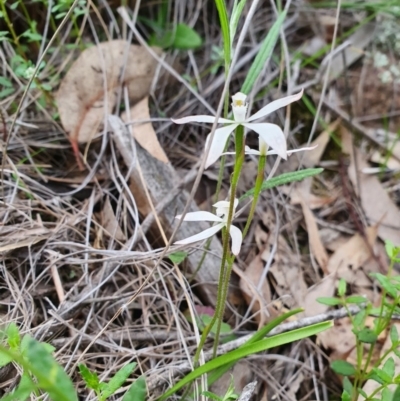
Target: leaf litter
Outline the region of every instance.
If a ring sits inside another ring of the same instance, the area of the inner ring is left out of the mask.
[[[121,39],[93,46],[81,54],[66,74],[56,95],[61,121],[77,153],[78,144],[86,144],[85,161],[92,172],[87,176],[78,170],[67,142],[50,124],[38,131],[22,126],[11,138],[8,155],[16,166],[20,180],[17,184],[11,170],[5,171],[4,190],[8,207],[1,209],[0,246],[3,268],[1,275],[1,312],[6,321],[16,320],[24,330],[33,332],[36,337],[56,344],[63,362],[68,360],[69,374],[73,374],[72,365],[82,361],[90,367],[104,372],[115,371],[133,351],[150,384],[161,377],[165,384],[150,387],[153,399],[173,377],[171,365],[186,362],[196,345],[193,329],[184,315],[189,298],[197,306],[212,307],[212,292],[216,279],[215,268],[193,276],[189,259],[184,258],[179,272],[166,259],[153,271],[164,242],[154,216],[152,225],[144,227],[143,222],[154,210],[167,232],[174,222],[163,217],[176,214],[176,198],[195,178],[179,179],[174,169],[181,168],[183,178],[199,159],[207,131],[201,127],[178,129],[151,117],[169,117],[201,108],[184,86],[170,87],[156,71],[161,66],[145,49]],[[295,166],[323,166],[327,169],[322,176],[264,193],[243,253],[236,263],[230,298],[232,302],[226,320],[234,330],[253,330],[276,314],[295,306],[305,306],[310,317],[327,309],[316,302],[316,298],[333,294],[340,276],[350,280],[352,293],[380,297],[367,275],[386,266],[381,241],[389,236],[399,244],[399,199],[392,173],[383,177],[363,174],[369,161],[382,160],[364,137],[358,137],[356,149],[344,156],[350,163],[350,201],[354,203],[363,228],[362,233],[349,214],[348,202],[331,133],[349,125],[327,108],[322,117],[328,125],[318,127],[317,148],[302,158],[289,158]],[[280,349],[276,355],[260,355],[247,361],[245,382],[258,375],[259,393],[281,399],[304,399],[327,388],[332,392],[339,391],[327,370],[328,357],[352,360],[353,337],[348,319],[337,320],[333,329],[318,336],[319,348],[307,341]],[[137,146],[149,161],[142,172],[151,175],[152,156],[161,163],[160,171],[167,171],[170,177],[148,182],[149,198],[130,155],[124,159],[124,150],[117,147],[107,121],[109,114],[117,114],[126,109],[125,121]],[[216,107],[223,74],[216,69],[216,76],[197,75],[202,89],[198,92],[211,109]],[[371,82],[356,80],[359,64],[351,66],[350,92],[365,93],[361,110],[368,110],[369,98],[385,92],[385,87],[371,88]],[[212,59],[209,47],[205,46],[186,59],[184,54],[178,55],[185,65],[184,71],[207,71]],[[348,106],[340,77],[330,84],[338,110]],[[315,76],[315,69],[306,65],[295,85],[308,87],[307,76]],[[211,204],[214,189],[204,178],[202,198],[205,205]],[[116,311],[127,303],[124,313],[111,323],[89,349],[84,349],[112,319]],[[250,188],[252,162],[248,162],[246,175],[240,184],[243,192]],[[22,166],[18,164],[28,150],[31,154],[43,147],[44,151]],[[191,298],[185,297],[181,273],[191,285]],[[359,120],[366,132],[376,132],[376,125]],[[293,133],[289,139],[301,144],[309,139]],[[279,75],[279,66],[272,64],[269,73]],[[103,139],[106,151],[101,149],[96,137]],[[211,35],[209,39],[218,45],[221,38]],[[297,43],[286,31],[288,42]],[[253,26],[252,38],[260,37]],[[207,174],[218,176],[217,168]],[[77,346],[78,354],[68,351]],[[168,184],[160,191],[162,181]],[[224,177],[229,178],[229,165]],[[329,44],[329,35],[322,39]],[[143,284],[143,293],[136,294]]]

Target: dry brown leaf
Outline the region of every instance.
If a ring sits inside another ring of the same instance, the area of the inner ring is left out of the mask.
[[[50,237],[54,232],[44,227],[38,227],[23,229],[16,229],[13,227],[4,226],[0,228],[0,252],[4,252],[24,247],[33,245],[37,243]]]
[[[283,302],[289,307],[302,306],[304,302],[304,296],[307,292],[307,286],[304,280],[303,273],[298,263],[293,256],[293,252],[289,249],[284,257],[282,257],[282,252],[279,251],[275,256],[275,262],[270,266],[270,271],[276,282],[275,288],[277,293],[282,299]],[[267,248],[262,255],[263,261],[268,261],[270,254],[269,250]]]
[[[106,197],[103,208],[101,213],[102,225],[108,235],[117,240],[122,241],[126,240],[126,237],[121,229],[117,220],[110,202],[109,197]]]
[[[335,320],[334,327],[322,332],[317,335],[317,344],[321,344],[325,348],[332,351],[331,355],[330,353],[331,360],[341,359],[346,358],[351,352],[354,348],[356,344],[355,336],[352,330],[352,324],[350,318],[346,317],[346,318]]]
[[[316,148],[309,151],[304,152],[304,157],[303,155],[302,163],[304,166],[309,168],[314,167],[319,163],[328,143],[330,139],[330,134],[335,131],[339,124],[341,120],[337,119],[328,126],[326,130],[325,130],[309,145],[310,147],[317,146]]]
[[[155,131],[151,122],[146,123],[130,125],[132,134],[139,144],[155,158],[165,163],[169,162],[168,158],[165,153],[159,142]],[[130,108],[130,122],[135,122],[135,120],[150,120],[150,113],[148,103],[149,99],[147,96]],[[123,121],[128,122],[127,113],[123,113],[122,118]]]
[[[260,252],[249,264],[245,270],[240,276],[240,288],[247,304],[250,305],[253,299],[255,300],[252,306],[252,311],[256,316],[257,323],[265,322],[265,319],[270,317],[270,312],[269,314],[267,305],[271,302],[271,295],[269,286],[266,280],[264,278],[260,291],[257,290],[260,279],[263,275],[264,265]],[[262,313],[259,313],[261,307]]]
[[[117,98],[117,92],[122,84],[127,85],[131,104],[134,104],[148,94],[156,67],[156,62],[146,49],[123,40],[114,40],[91,47],[83,51],[71,67],[62,81],[56,99],[61,121],[73,144],[89,142],[97,132],[104,119],[106,114],[111,113]]]
[[[302,209],[306,224],[310,247],[310,249],[324,273],[327,273],[327,265],[329,257],[321,240],[316,221],[314,216],[304,199],[300,196]]]
[[[311,210],[318,208],[320,208],[333,202],[337,197],[335,194],[330,196],[318,196],[311,193],[312,177],[307,178],[300,182],[295,184],[294,189],[289,192],[290,186],[281,187],[285,194],[290,194],[290,203],[293,205],[301,204],[302,200],[306,202],[308,206]]]
[[[342,133],[344,151],[350,154],[351,158],[351,163],[349,167],[349,176],[356,190],[360,189],[359,195],[363,209],[371,223],[375,224],[379,222],[378,235],[382,240],[389,240],[396,244],[400,244],[400,212],[398,208],[389,196],[387,192],[383,187],[378,178],[372,175],[363,174],[362,170],[369,166],[360,150],[356,148],[352,150],[353,146],[351,134],[343,128]],[[355,153],[356,158],[352,157]]]
[[[334,296],[335,291],[336,287],[335,283],[337,278],[335,274],[330,274],[318,283],[308,289],[308,291],[304,298],[303,309],[304,307],[304,314],[307,316],[312,316],[324,313],[329,309],[329,306],[317,302],[317,298],[322,297],[330,297]]]
[[[367,286],[371,283],[364,271],[360,269],[372,256],[370,253],[370,249],[361,235],[357,233],[352,237],[332,254],[328,262],[327,269],[329,273],[337,274],[338,278],[344,278],[349,283],[353,283],[359,286]],[[366,228],[366,236],[371,247],[373,250],[377,235],[377,226]]]

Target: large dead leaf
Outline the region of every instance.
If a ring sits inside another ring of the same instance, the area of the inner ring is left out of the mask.
[[[117,98],[118,89],[123,85],[127,85],[129,93],[130,103],[134,104],[148,94],[156,67],[156,62],[146,49],[123,40],[114,40],[91,47],[82,52],[63,79],[56,97],[61,121],[73,144],[89,142],[97,132],[104,119],[106,114],[111,113]]]
[[[317,302],[317,298],[322,297],[333,297],[336,289],[336,274],[330,274],[318,283],[308,289],[308,291],[304,298],[303,309],[304,307],[304,314],[307,316],[313,316],[324,313],[329,309],[329,306]]]
[[[152,156],[161,161],[167,163],[169,162],[168,158],[165,153],[159,142],[155,131],[151,122],[144,123],[131,125],[131,131],[134,137],[140,145],[152,155]],[[126,123],[129,119],[133,123],[137,120],[150,120],[150,115],[148,103],[148,98],[147,96],[130,109],[129,117],[128,119],[127,113],[123,113],[122,118]]]
[[[364,239],[358,232],[332,254],[329,260],[327,267],[328,272],[331,273],[337,274],[338,278],[344,278],[348,283],[352,283],[362,287],[369,286],[370,282],[362,268],[367,261],[373,257],[369,249],[373,249],[377,235],[377,226],[366,228],[366,235],[369,245],[369,247]]]
[[[318,263],[322,270],[326,273],[327,271],[327,264],[329,258],[321,239],[320,236],[315,218],[312,212],[307,204],[304,199],[301,198],[301,204],[306,224],[310,247],[312,253],[315,257]]]
[[[347,130],[343,129],[342,134],[344,151],[350,154],[351,159],[351,163],[349,167],[349,177],[357,191],[358,187],[360,191],[359,195],[363,209],[371,223],[375,224],[379,222],[378,233],[379,237],[383,240],[390,240],[395,244],[400,244],[400,211],[381,184],[377,177],[362,173],[364,168],[369,167],[367,161],[358,148],[353,149],[352,136]]]
[[[252,311],[256,316],[257,322],[263,324],[266,318],[269,318],[274,311],[272,307],[270,312],[267,306],[271,301],[271,295],[269,286],[265,278],[264,278],[259,291],[258,288],[260,280],[263,276],[264,266],[265,264],[262,259],[260,253],[252,260],[245,270],[245,272],[240,275],[240,288],[245,299],[248,305],[252,304]],[[260,310],[263,312],[260,314]],[[263,313],[269,313],[266,315]]]

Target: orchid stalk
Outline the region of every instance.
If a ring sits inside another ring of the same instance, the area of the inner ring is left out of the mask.
[[[267,154],[276,154],[285,160],[292,153],[303,150],[308,148],[287,151],[286,138],[281,128],[275,124],[254,122],[291,103],[300,99],[303,93],[303,89],[297,94],[273,101],[251,116],[246,117],[248,107],[245,94],[239,92],[232,96],[232,105],[233,119],[219,118],[204,115],[192,116],[171,120],[179,125],[192,122],[205,123],[214,123],[217,118],[217,124],[225,124],[223,127],[216,129],[213,138],[209,134],[206,141],[206,150],[209,146],[209,151],[206,157],[205,168],[211,166],[220,156],[231,153],[224,153],[229,136],[235,131],[235,162],[231,180],[229,201],[216,202],[216,213],[202,212],[189,213],[184,216],[180,215],[176,217],[188,221],[209,221],[218,223],[200,233],[175,243],[176,244],[187,244],[208,238],[222,230],[223,250],[218,286],[218,295],[215,313],[211,321],[204,330],[194,360],[196,364],[208,335],[217,321],[217,328],[214,341],[213,353],[215,357],[219,341],[219,335],[225,307],[231,273],[235,257],[239,254],[243,236],[240,230],[232,222],[238,202],[236,198],[236,191],[246,153],[260,156],[255,192],[249,218],[245,227],[244,233],[247,233],[262,186]],[[253,150],[245,146],[245,128],[255,131],[259,136],[259,151]],[[232,239],[232,245],[229,249],[230,239]]]

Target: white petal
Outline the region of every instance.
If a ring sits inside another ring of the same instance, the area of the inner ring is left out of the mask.
[[[177,241],[173,244],[179,244],[181,245],[188,244],[202,240],[210,237],[222,229],[225,225],[225,223],[220,223],[203,231],[199,233],[185,239]]]
[[[185,215],[183,221],[212,221],[221,222],[222,220],[221,218],[217,216],[212,213],[204,211],[198,211],[196,212],[190,212]],[[174,218],[178,219],[181,219],[182,215],[178,215]]]
[[[228,201],[219,201],[212,205],[212,206],[216,208],[229,208],[230,202]]]
[[[306,151],[315,149],[315,148],[319,146],[317,145],[310,147],[306,147],[290,150],[287,151],[287,155],[289,156],[293,153],[299,152],[302,151]]]
[[[243,105],[246,103],[247,95],[243,93],[239,92],[236,93],[236,94],[232,96],[232,101],[233,105],[238,106]]]
[[[316,146],[309,147],[305,147],[297,149],[289,150],[287,152],[287,156],[289,156],[294,153],[302,151],[312,150],[316,148],[319,145],[314,145]],[[272,150],[267,152],[267,155],[275,155],[278,153],[274,150]]]
[[[234,105],[232,102],[232,111],[234,116],[234,120],[237,122],[241,122],[245,121],[247,113],[247,105],[240,106]]]
[[[302,97],[303,93],[303,89],[297,94],[285,97],[281,99],[276,100],[270,103],[251,116],[247,119],[248,122],[253,121],[260,118],[270,114],[275,111],[290,104],[291,103],[298,100]]]
[[[216,117],[212,116],[202,115],[199,115],[195,116],[189,116],[178,119],[171,119],[174,123],[179,124],[183,124],[191,122],[206,123],[213,123],[216,119]],[[232,120],[227,119],[223,118],[219,118],[217,119],[218,123],[234,123],[234,121]]]
[[[232,241],[232,252],[234,255],[238,255],[240,251],[242,242],[242,233],[240,229],[235,226],[231,225],[230,228],[230,234]]]
[[[265,155],[267,154],[268,150],[268,145],[260,135],[259,137],[259,148],[260,154]]]
[[[221,156],[223,152],[228,138],[230,134],[234,131],[238,124],[232,124],[227,126],[216,129],[209,153],[206,161],[205,168],[207,168],[215,162]],[[210,134],[209,134],[206,141],[206,149],[209,142]]]
[[[257,150],[248,148],[248,149],[245,150],[245,154],[254,155],[260,156],[261,154],[261,152]]]
[[[287,152],[286,139],[282,130],[280,127],[274,124],[266,123],[244,123],[243,125],[248,128],[253,130],[258,133],[267,144],[270,147],[281,157],[286,160],[287,158]]]

